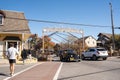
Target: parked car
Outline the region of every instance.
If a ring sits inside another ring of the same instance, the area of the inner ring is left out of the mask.
[[[94,60],[97,60],[99,58],[103,58],[101,59],[106,60],[108,56],[108,51],[104,48],[89,48],[88,50],[82,53],[81,59],[84,60],[86,58],[90,58]]]
[[[76,62],[80,61],[79,55],[77,55],[77,53],[73,50],[63,50],[62,53],[59,54],[60,60],[61,61],[78,61]]]

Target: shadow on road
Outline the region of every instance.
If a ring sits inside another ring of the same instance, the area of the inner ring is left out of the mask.
[[[116,69],[112,69],[101,71],[95,72],[84,74],[73,76],[61,78],[57,79],[58,80],[70,79],[73,78],[82,76],[86,76],[90,75],[97,74],[110,71],[119,70],[120,70],[120,68],[114,68]]]
[[[9,76],[9,75],[2,73],[0,73],[0,76]]]

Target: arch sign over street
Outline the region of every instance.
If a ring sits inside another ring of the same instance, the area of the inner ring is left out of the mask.
[[[42,33],[43,37],[44,35],[44,33],[53,32],[64,32],[73,33],[77,33],[82,35],[83,43],[83,50],[84,48],[84,34],[83,30],[71,28],[61,28],[59,27],[55,28],[57,27],[51,28],[46,27],[48,28],[43,28]],[[44,36],[43,38],[43,54],[44,52]]]
[[[68,32],[79,33],[83,34],[84,33],[83,30],[76,29],[70,28],[45,28],[44,27],[43,32]]]

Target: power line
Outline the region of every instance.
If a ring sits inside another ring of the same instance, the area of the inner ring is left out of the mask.
[[[84,26],[97,27],[112,27],[110,26],[106,26],[100,25],[96,25],[84,24],[75,23],[63,22],[58,22],[52,21],[40,20],[32,19],[28,19],[16,18],[11,17],[7,17],[5,18],[10,19],[23,20],[36,22],[49,23],[58,24],[62,24],[71,25]]]

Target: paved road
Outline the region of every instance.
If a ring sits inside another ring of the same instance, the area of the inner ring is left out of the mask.
[[[56,80],[56,79],[57,78],[57,80],[116,80],[120,80],[120,75],[119,77],[120,71],[120,59],[114,58],[108,58],[108,60],[104,61],[98,60],[100,61],[95,61],[87,60],[80,62],[63,62],[62,64],[63,64],[59,74],[58,77],[54,78],[56,77],[55,76],[57,72],[58,71],[61,64],[61,63],[62,62],[55,61],[51,62],[50,60],[50,62],[46,62],[42,63],[41,62],[36,64],[30,64],[20,65],[16,65],[16,69],[15,74],[13,77],[9,77],[9,66],[8,64],[2,65],[0,65],[0,80],[54,80],[52,79]]]
[[[0,68],[1,73],[0,76],[0,80],[53,80],[58,69],[61,63],[62,62],[39,62],[41,63],[33,64],[20,65],[16,65],[16,70],[14,76],[10,77],[9,74],[9,66],[7,65],[2,65]]]
[[[87,60],[77,63],[72,62],[66,63],[64,63],[58,78],[58,80],[120,80],[120,59],[111,58],[106,61],[100,61],[102,60],[96,61]]]
[[[0,64],[0,80],[2,80],[6,78],[7,76],[8,78],[10,73],[9,70],[9,64]],[[25,69],[33,65],[36,65],[34,64],[26,64],[24,65],[20,64],[22,65],[18,65],[14,66],[16,67],[15,73],[20,72],[20,71]]]

